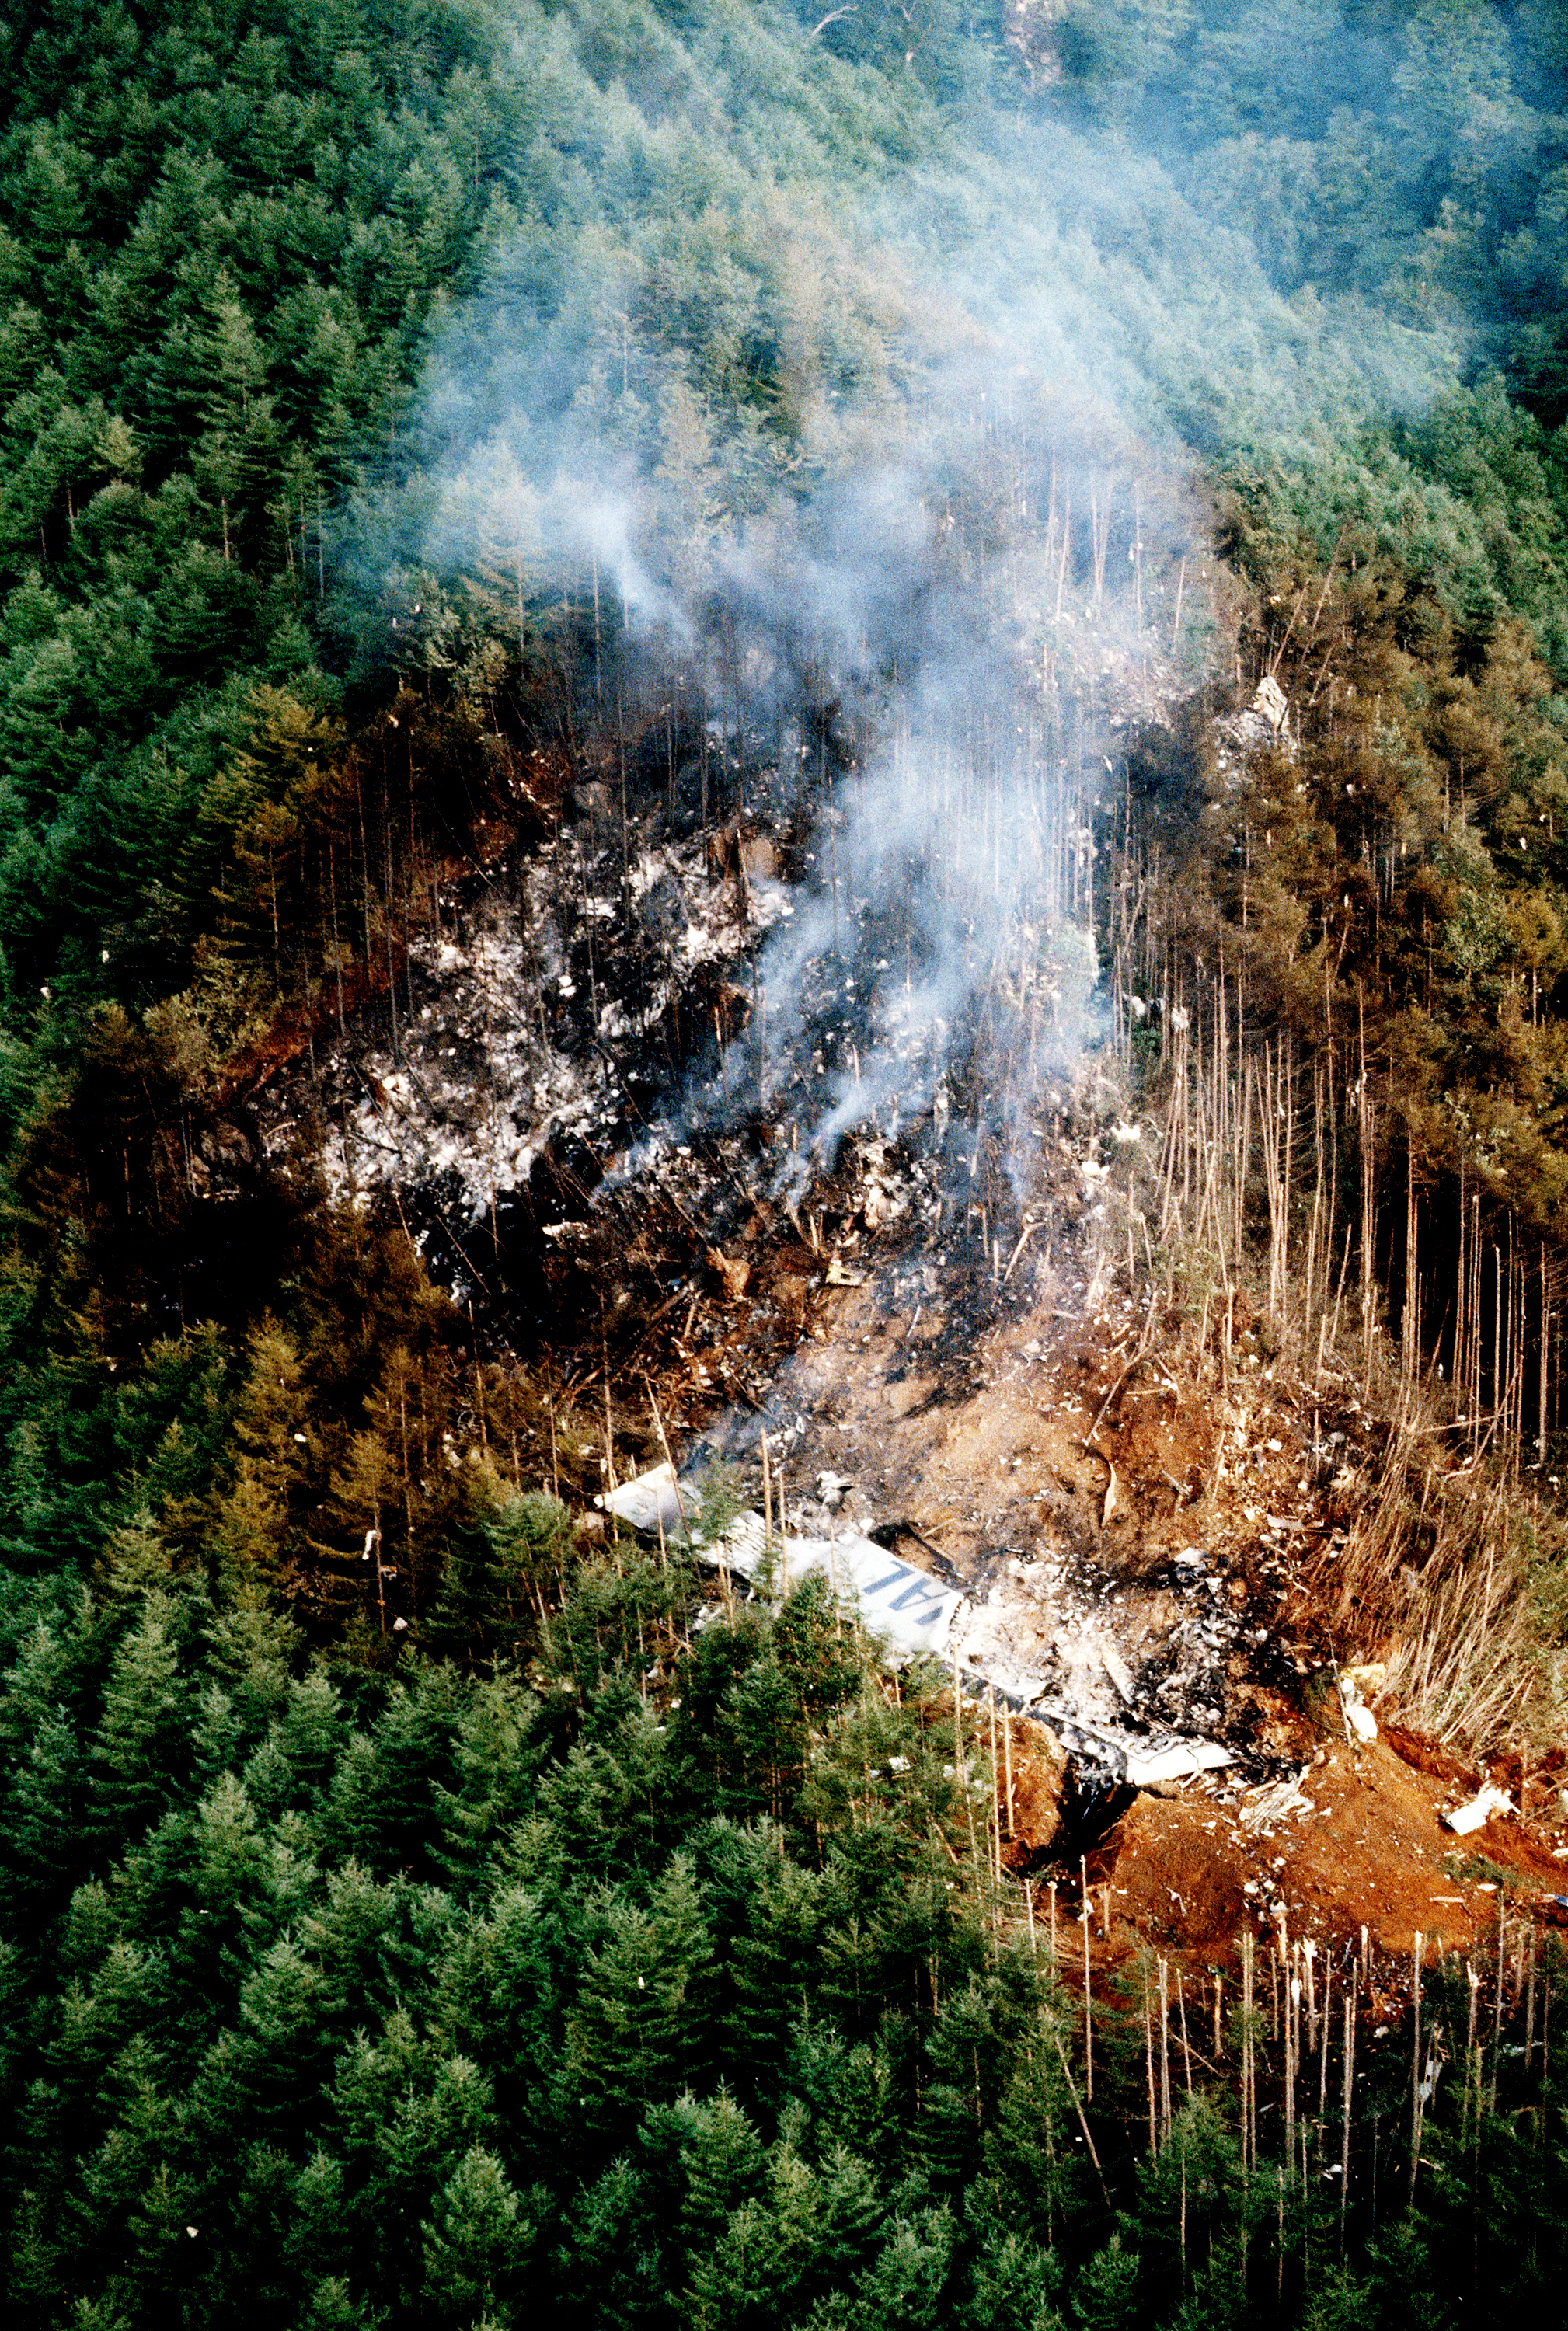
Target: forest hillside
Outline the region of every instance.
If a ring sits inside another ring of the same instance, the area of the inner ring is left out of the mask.
[[[0,22],[0,2188],[6,2319],[42,2331],[226,2326],[1167,2326],[1478,2324],[1553,2305],[1568,2221],[1560,2013],[1568,1823],[1568,27],[1551,0],[33,0]]]

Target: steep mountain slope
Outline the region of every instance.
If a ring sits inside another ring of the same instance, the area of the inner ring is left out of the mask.
[[[1567,501],[1562,253],[1568,76],[1559,12],[1535,0],[1068,0],[982,18],[941,0],[826,11],[717,0],[214,0],[195,8],[43,2],[0,25],[0,2069],[7,2309],[25,2325],[644,2322],[826,2326],[1475,2321],[1552,2303],[1563,2258],[1561,2049],[1552,2054],[1567,1622],[1561,1514]],[[946,1633],[940,1660],[893,1665],[837,1588],[846,1531]],[[606,1522],[605,1493],[669,1460],[731,1549]],[[1440,1821],[1487,1777],[1515,1802],[1462,1836]],[[794,1594],[768,1592],[806,1541],[827,1548]]]

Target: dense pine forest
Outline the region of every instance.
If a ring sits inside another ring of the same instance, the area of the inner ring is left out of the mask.
[[[666,1110],[733,1129],[807,1251],[810,1178],[857,1111],[933,1123],[1022,1254],[1019,1077],[1092,1051],[1169,1130],[1158,1172],[1117,1221],[1220,1368],[1244,1288],[1275,1353],[1326,1356],[1395,1416],[1389,1495],[1323,1593],[1347,1646],[1402,1634],[1405,1712],[1457,1738],[1551,1743],[1568,1704],[1562,1323],[1568,1287],[1568,24],[1550,0],[17,0],[0,26],[0,2179],[7,2319],[22,2326],[927,2326],[1461,2325],[1550,2307],[1564,2266],[1568,2151],[1553,1950],[1434,1966],[1412,2002],[1338,1965],[1352,2012],[1225,1980],[1174,2041],[1152,1956],[1092,2008],[1001,1851],[991,1729],[933,1661],[894,1671],[821,1583],[746,1600],[679,1547],[605,1532],[594,1495],[667,1447],[647,1341],[679,1291],[630,1233],[573,1261],[592,1188]],[[532,1082],[579,1072],[622,1093],[503,1187],[403,1186],[356,1131],[355,1044],[413,1092],[435,972],[506,885]],[[711,873],[765,816],[832,947],[859,913],[867,963],[928,996],[920,1073],[822,1033],[786,937],[681,956],[637,857],[655,833]],[[1050,833],[1054,909],[1091,938],[1073,1017],[1061,935],[981,947],[1025,820]],[[1481,1481],[1499,1549],[1478,1634],[1464,1498]],[[827,1050],[832,1105],[784,1128]],[[1469,1468],[1450,1495],[1428,1461],[1438,1441]]]

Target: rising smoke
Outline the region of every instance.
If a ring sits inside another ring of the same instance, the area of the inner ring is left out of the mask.
[[[1182,201],[1164,169],[1090,131],[972,121],[962,173],[927,162],[886,170],[828,213],[792,219],[767,204],[698,283],[674,286],[667,263],[690,224],[679,186],[693,145],[716,137],[708,94],[659,120],[649,207],[664,224],[640,235],[601,234],[576,280],[543,284],[534,230],[501,241],[482,290],[444,333],[402,475],[359,512],[359,560],[377,571],[382,605],[433,604],[446,577],[479,578],[497,628],[514,623],[519,650],[564,601],[594,621],[593,718],[632,730],[660,699],[695,709],[703,760],[752,813],[802,823],[804,884],[755,946],[746,1075],[711,1053],[670,1105],[670,1129],[747,1110],[791,1127],[776,1177],[792,1196],[855,1127],[994,1134],[1018,1185],[1029,1177],[1033,1087],[1093,1043],[1104,1018],[1096,922],[1125,733],[1194,687],[1212,652],[1216,618],[1193,446],[1288,442],[1391,405],[1417,406],[1452,374],[1449,339],[1279,298],[1250,250]],[[771,338],[769,410],[716,395],[708,351],[727,301],[736,347]]]

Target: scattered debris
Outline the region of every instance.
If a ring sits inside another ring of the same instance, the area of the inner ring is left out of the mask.
[[[491,863],[441,883],[431,931],[408,934],[397,995],[370,1002],[358,1026],[255,1096],[263,1146],[286,1167],[296,1138],[323,1122],[332,1190],[360,1205],[390,1190],[432,1267],[513,1328],[537,1263],[544,1333],[559,1335],[565,1289],[589,1325],[575,1381],[659,1395],[684,1465],[700,1432],[723,1463],[751,1464],[760,1427],[782,1456],[768,1518],[746,1511],[696,1556],[723,1584],[697,1625],[720,1621],[743,1592],[821,1575],[901,1660],[920,1651],[953,1658],[962,1688],[1022,1711],[1003,1750],[1031,1738],[1033,1800],[1007,1820],[1021,1867],[1079,1829],[1059,1803],[1069,1770],[1079,1810],[1141,1793],[1147,1834],[1186,1842],[1160,1863],[1159,1919],[1206,1896],[1207,1933],[1227,1946],[1248,1903],[1397,1921],[1372,1881],[1401,1860],[1420,1877],[1420,1922],[1442,1848],[1435,1808],[1452,1767],[1421,1794],[1402,1769],[1392,1704],[1380,1741],[1381,1667],[1339,1670],[1298,1600],[1303,1556],[1334,1559],[1368,1420],[1332,1367],[1307,1382],[1264,1336],[1242,1283],[1224,1306],[1224,1371],[1204,1358],[1215,1315],[1190,1324],[1160,1292],[1137,1198],[1162,1146],[1107,1053],[1038,1067],[1001,1131],[898,1031],[911,961],[881,960],[875,918],[837,860],[813,876],[793,826],[795,770],[750,768],[746,817],[703,836],[662,815],[616,832],[613,785],[581,785],[578,816],[517,864]],[[1067,928],[999,969],[1022,1012],[1077,1026],[1098,969],[1088,935]],[[614,1520],[677,1546],[704,1537],[698,1480],[663,1463],[600,1497],[580,1536]],[[1272,681],[1218,730],[1221,781],[1253,750],[1291,748],[1288,706]],[[769,986],[768,931],[803,933],[794,1004]],[[1354,1756],[1302,1714],[1302,1682],[1335,1686]],[[1186,1037],[1188,1008],[1131,995],[1130,1013],[1163,1046]],[[1491,1788],[1443,1818],[1462,1837],[1513,1803]],[[1278,1877],[1285,1851],[1317,1873],[1313,1892]],[[883,1081],[861,1073],[875,1051],[911,1070]],[[1316,1803],[1303,1791],[1308,1749],[1319,1753]],[[825,1122],[847,1127],[837,1146],[813,1135]]]
[[[1059,1706],[1043,1705],[1030,1711],[1070,1751],[1099,1768],[1109,1783],[1151,1791],[1180,1780],[1224,1769],[1234,1761],[1231,1750],[1205,1739],[1168,1736],[1156,1739],[1133,1738],[1115,1727],[1091,1722]]]
[[[671,1463],[665,1461],[594,1500],[595,1505],[641,1535],[652,1537],[661,1535],[668,1543],[685,1544],[689,1538],[689,1523],[695,1518],[700,1500],[693,1487],[680,1488]]]
[[[1223,1769],[1233,1761],[1231,1752],[1217,1743],[1201,1740],[1175,1740],[1165,1746],[1128,1747],[1126,1762],[1126,1777],[1129,1785],[1147,1790],[1190,1776]]]
[[[1316,1811],[1313,1801],[1305,1794],[1302,1785],[1307,1769],[1305,1765],[1294,1779],[1288,1775],[1247,1793],[1240,1817],[1243,1828],[1263,1833],[1292,1814]]]
[[[1378,1738],[1378,1726],[1374,1715],[1364,1698],[1357,1671],[1351,1670],[1341,1673],[1337,1686],[1345,1724],[1350,1734],[1362,1743],[1369,1743]]]
[[[1516,1810],[1509,1793],[1488,1784],[1481,1788],[1470,1800],[1457,1808],[1444,1810],[1441,1818],[1446,1827],[1457,1835],[1468,1835],[1483,1827],[1495,1812],[1512,1813]]]
[[[1135,1696],[1132,1674],[1119,1652],[1110,1644],[1102,1642],[1099,1648],[1102,1664],[1124,1702],[1131,1706]]]

